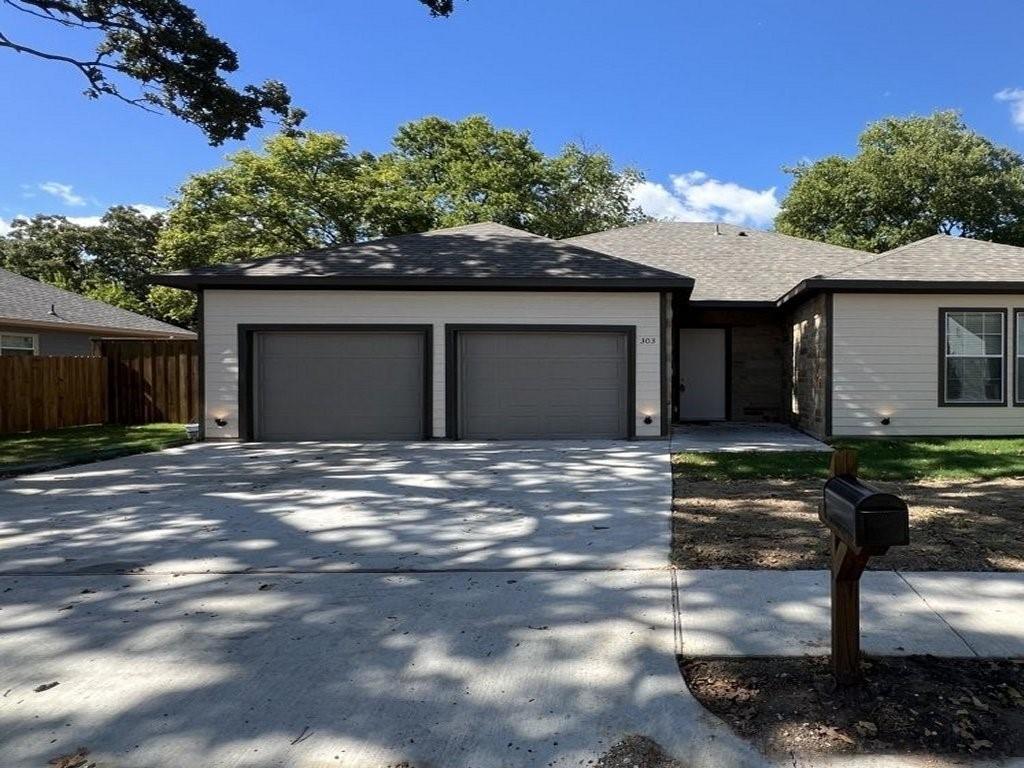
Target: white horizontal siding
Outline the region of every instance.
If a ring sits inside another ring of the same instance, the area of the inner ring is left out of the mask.
[[[209,437],[238,438],[238,368],[237,325],[242,324],[335,324],[358,323],[432,324],[434,330],[433,369],[433,433],[436,438],[445,436],[445,324],[526,324],[627,325],[636,327],[636,435],[658,436],[660,428],[660,305],[658,293],[576,292],[363,291],[263,290],[207,290],[204,294],[204,350],[205,358],[206,430]],[[226,418],[228,426],[217,429],[214,418]],[[655,343],[639,344],[640,337],[653,337]],[[643,424],[644,414],[653,415],[652,425]]]
[[[833,340],[832,432],[838,436],[931,435],[991,435],[1024,434],[1024,407],[1012,407],[1013,369],[1014,365],[1013,308],[1024,307],[1024,295],[908,294],[838,294],[834,295]],[[1005,366],[1008,406],[939,407],[939,308],[1005,308],[1008,312],[1008,359]],[[889,426],[881,426],[880,421],[886,415],[892,420]]]

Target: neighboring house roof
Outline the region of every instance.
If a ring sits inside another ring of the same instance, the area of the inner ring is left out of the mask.
[[[683,275],[627,261],[565,241],[557,241],[495,223],[482,223],[269,257],[245,263],[220,264],[167,273],[153,278],[155,283],[186,288],[244,285],[351,287],[398,286],[427,287],[560,287],[572,290],[603,287],[690,288],[694,281]]]
[[[649,266],[691,276],[695,281],[691,301],[773,303],[802,280],[830,273],[863,262],[872,256],[865,252],[785,235],[727,224],[674,222],[651,222],[572,238],[562,241],[592,249]]]
[[[108,335],[123,335],[153,337],[196,338],[195,333],[49,285],[0,268],[0,324],[24,325],[57,330],[79,330]]]
[[[871,257],[859,263],[803,281],[783,297],[783,303],[809,292],[823,290],[925,292],[947,291],[954,292],[992,292],[1024,290],[1024,248],[969,238],[944,235],[934,235]]]

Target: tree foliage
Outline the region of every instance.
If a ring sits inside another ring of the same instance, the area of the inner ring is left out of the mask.
[[[159,214],[148,216],[131,207],[115,206],[108,210],[96,226],[88,226],[70,221],[62,216],[39,215],[29,219],[15,218],[10,234],[0,239],[0,267],[34,279],[49,283],[125,309],[167,319],[173,316],[164,310],[177,308],[163,296],[163,304],[154,304],[147,276],[162,268],[162,258],[156,248],[158,235],[163,225],[163,217]],[[192,310],[184,315],[187,321]]]
[[[1024,246],[1024,160],[1018,153],[996,144],[969,129],[955,112],[940,112],[928,117],[889,118],[870,125],[860,136],[858,153],[852,158],[834,156],[788,169],[796,178],[775,222],[778,231],[878,253],[937,233],[965,236]]]
[[[491,220],[553,237],[565,237],[640,221],[644,215],[630,203],[629,191],[640,175],[633,171],[616,172],[609,157],[571,144],[558,155],[547,157],[533,145],[528,133],[497,128],[481,116],[452,121],[431,117],[401,126],[393,140],[393,150],[379,155],[351,152],[342,136],[313,132],[275,136],[266,142],[263,152],[243,151],[232,155],[224,167],[191,177],[179,190],[159,245],[169,264],[184,267],[358,241],[364,239]]]
[[[80,72],[86,84],[85,95],[91,98],[109,96],[148,110],[167,112],[199,127],[213,145],[244,137],[251,128],[264,126],[264,113],[268,113],[288,128],[298,125],[304,113],[292,107],[286,87],[278,81],[269,80],[260,85],[233,86],[225,77],[238,69],[237,55],[225,42],[211,35],[193,10],[178,0],[2,0],[2,4],[54,26],[100,37],[93,54],[84,56],[37,47],[0,32],[0,47],[70,66]],[[68,49],[79,49],[78,40],[69,40]]]

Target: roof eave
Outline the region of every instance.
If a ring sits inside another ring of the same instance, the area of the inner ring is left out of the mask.
[[[939,280],[897,280],[812,278],[800,282],[776,302],[779,307],[785,306],[798,299],[821,292],[856,293],[962,293],[985,294],[1024,292],[1024,281],[961,281]]]
[[[197,339],[197,333],[185,329],[163,330],[149,330],[134,328],[127,328],[110,325],[100,325],[67,321],[51,322],[21,318],[0,316],[0,325],[7,327],[20,327],[42,331],[91,333],[108,338],[123,337],[146,339]]]
[[[691,278],[666,276],[646,278],[459,278],[426,276],[390,277],[268,276],[210,275],[156,275],[149,280],[153,284],[190,290],[200,290],[220,288],[286,289],[290,288],[355,289],[404,289],[409,290],[478,289],[483,290],[514,289],[588,291],[593,290],[677,290],[692,291],[695,281]]]

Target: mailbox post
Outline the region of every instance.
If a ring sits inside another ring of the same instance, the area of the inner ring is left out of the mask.
[[[857,480],[857,458],[855,450],[840,449],[833,453],[819,516],[822,521],[831,531],[831,623],[832,667],[837,683],[844,685],[855,683],[860,677],[860,579],[871,557],[885,554],[890,546],[909,545],[909,518],[907,504],[897,496],[882,492]]]

